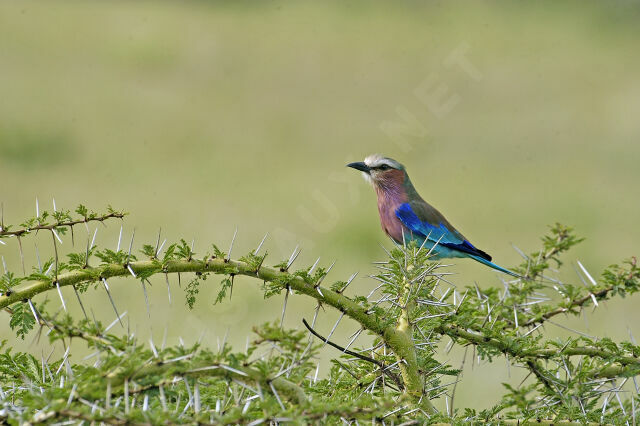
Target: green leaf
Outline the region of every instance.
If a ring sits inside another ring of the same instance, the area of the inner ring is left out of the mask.
[[[213,257],[222,259],[226,257],[226,253],[225,253],[216,246],[218,245],[212,244],[213,252]]]
[[[189,309],[193,309],[196,299],[196,297],[199,292],[199,287],[201,280],[206,280],[208,274],[199,274],[201,275],[196,274],[196,276],[189,282],[185,288],[186,298],[185,302]]]
[[[0,289],[1,289],[6,292],[7,291],[12,287],[18,285],[22,280],[23,282],[24,278],[15,277],[15,275],[11,272],[7,271],[4,275],[0,276]]]
[[[87,217],[88,211],[87,207],[83,206],[85,205],[80,204],[75,210],[76,213],[81,216],[85,218]]]
[[[96,251],[95,255],[101,260],[103,264],[123,264],[127,262],[127,257],[131,261],[137,260],[136,256],[132,253],[130,257],[129,257],[127,252],[121,250],[117,252],[109,249],[105,249],[102,251]]]
[[[186,260],[191,260],[193,256],[194,252],[192,252],[190,247],[184,239],[181,239],[179,244],[176,247],[176,252],[179,258]]]
[[[147,244],[145,244],[141,250],[141,253],[150,258],[155,257],[156,253],[155,252],[155,247],[151,245]]]
[[[35,324],[35,319],[31,310],[27,305],[27,303],[18,303],[12,306],[12,313],[9,325],[10,325],[11,329],[16,331],[17,336],[23,339],[27,333],[33,329]]]
[[[221,282],[221,288],[218,293],[214,302],[214,305],[219,303],[223,301],[226,296],[228,290],[232,289],[233,285],[233,278],[231,277],[232,278],[226,277],[228,278],[224,278]]]

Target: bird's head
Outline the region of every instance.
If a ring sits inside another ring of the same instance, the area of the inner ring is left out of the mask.
[[[405,183],[406,175],[404,166],[398,162],[390,158],[382,156],[378,154],[373,154],[366,157],[363,162],[356,162],[347,164],[347,166],[361,171],[366,180],[372,184],[376,188],[385,188]]]

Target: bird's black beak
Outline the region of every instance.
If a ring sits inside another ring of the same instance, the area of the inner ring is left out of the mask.
[[[371,171],[370,167],[368,166],[363,162],[355,162],[347,164],[347,167],[350,167],[363,172],[368,173]]]

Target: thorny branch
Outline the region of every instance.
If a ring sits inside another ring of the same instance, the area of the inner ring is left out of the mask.
[[[155,245],[145,245],[143,252],[149,260],[137,260],[132,254],[133,236],[128,252],[117,251],[103,254],[100,266],[89,266],[89,258],[93,252],[93,241],[83,256],[77,255],[73,265],[59,264],[56,253],[54,276],[42,272],[17,280],[5,271],[1,288],[0,307],[15,318],[34,321],[55,335],[81,338],[101,350],[109,350],[124,360],[103,377],[109,380],[109,395],[126,400],[139,395],[147,400],[149,393],[160,392],[181,377],[190,396],[184,410],[192,406],[196,416],[201,412],[197,378],[217,378],[252,388],[257,398],[264,390],[272,395],[283,413],[287,401],[297,406],[308,420],[316,418],[314,396],[319,391],[306,387],[305,383],[316,383],[318,371],[313,379],[288,380],[289,374],[307,361],[309,347],[303,350],[298,343],[292,346],[302,353],[285,360],[276,373],[260,362],[253,365],[248,361],[230,366],[220,361],[183,364],[162,361],[151,341],[154,355],[132,369],[121,356],[129,349],[115,348],[111,338],[96,330],[60,324],[45,313],[38,312],[31,299],[48,291],[58,291],[64,308],[64,300],[59,287],[85,288],[90,283],[103,283],[115,310],[107,284],[108,278],[130,276],[146,282],[154,274],[165,274],[169,291],[168,274],[196,273],[196,279],[187,286],[189,305],[194,303],[199,278],[212,273],[226,276],[216,302],[224,299],[236,276],[256,278],[265,283],[265,296],[286,292],[279,332],[284,333],[282,323],[290,291],[311,297],[359,323],[361,328],[345,348],[329,340],[339,321],[325,339],[303,320],[309,332],[345,354],[375,365],[379,368],[359,377],[366,369],[351,371],[357,363],[339,364],[356,383],[345,388],[366,394],[385,394],[385,376],[397,384],[386,389],[403,391],[385,414],[377,414],[380,419],[411,420],[422,414],[431,421],[457,418],[452,406],[448,412],[451,417],[438,413],[429,400],[446,394],[449,383],[441,384],[440,379],[447,375],[459,377],[459,372],[435,360],[435,346],[445,335],[452,339],[451,344],[473,345],[483,359],[504,355],[509,361],[528,369],[537,382],[511,390],[489,418],[509,407],[559,419],[558,424],[580,417],[584,422],[596,418],[595,404],[604,397],[601,420],[613,413],[608,404],[615,397],[620,403],[621,413],[636,416],[635,399],[623,403],[618,394],[626,379],[616,388],[615,379],[640,375],[640,348],[630,343],[616,344],[609,340],[569,339],[563,342],[541,341],[541,336],[530,335],[544,322],[562,313],[574,313],[591,302],[595,304],[616,294],[632,294],[640,289],[640,271],[634,258],[624,267],[615,266],[606,270],[600,285],[585,271],[594,285],[578,288],[560,283],[561,302],[554,306],[544,293],[548,263],[553,260],[560,265],[559,255],[578,242],[569,229],[556,224],[541,251],[527,257],[519,270],[528,280],[505,284],[504,290],[469,288],[462,296],[439,269],[442,265],[429,261],[429,254],[414,246],[397,247],[389,253],[389,261],[378,265],[382,272],[374,277],[381,283],[368,297],[350,298],[342,294],[355,275],[346,283],[340,281],[328,287],[320,285],[329,270],[312,273],[318,263],[306,270],[289,272],[300,251],[296,249],[289,260],[273,267],[263,265],[265,256],[256,256],[259,249],[237,260],[214,247],[214,254],[197,259],[192,246],[171,244],[163,257],[159,236]],[[45,223],[46,215],[30,220],[29,226],[13,231],[1,224],[0,237],[23,236],[37,230],[51,230],[56,251],[56,229],[89,222],[123,217],[124,213],[111,211],[106,215],[87,215],[85,208],[83,219],[62,220],[59,213],[55,224]],[[32,419],[43,420],[72,418],[116,424],[130,423],[130,416],[105,416],[101,408],[89,414],[67,408],[74,397],[74,388],[65,409],[44,410]],[[372,357],[347,349],[363,329],[375,335]],[[324,408],[324,413],[336,412],[347,422],[349,410]],[[245,417],[217,417],[219,422],[242,423]],[[263,421],[285,421],[263,411]],[[353,416],[364,414],[367,409],[355,407],[351,412]],[[482,415],[469,413],[463,420],[478,420]],[[378,301],[368,300],[379,288],[382,295]],[[235,397],[224,393],[225,407]],[[566,406],[567,401],[576,401],[576,407]],[[215,409],[220,416],[226,415],[223,410]],[[46,377],[43,357],[42,377]],[[601,388],[611,382],[610,390]],[[260,341],[272,342],[271,336]],[[191,390],[187,377],[195,388]]]
[[[0,227],[0,238],[5,237],[20,237],[26,234],[39,231],[40,230],[47,230],[52,231],[61,228],[71,228],[74,226],[91,222],[103,222],[109,219],[116,218],[122,219],[127,213],[113,211],[107,214],[96,216],[88,216],[82,219],[62,221],[49,224],[39,224],[29,227],[12,230]]]
[[[396,375],[390,371],[388,371],[387,366],[383,362],[361,354],[347,349],[325,338],[315,331],[308,323],[304,318],[303,323],[310,333],[311,333],[319,339],[324,342],[344,353],[374,364],[378,366],[382,372],[390,377],[398,387],[399,389],[403,389],[404,385],[400,378]]]

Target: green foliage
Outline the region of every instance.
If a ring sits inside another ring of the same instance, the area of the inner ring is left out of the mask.
[[[151,258],[155,257],[156,253],[155,247],[151,245],[145,244],[142,249],[141,252],[142,253],[146,256]]]
[[[15,276],[15,274],[7,270],[0,278],[0,289],[4,292],[10,291],[11,287],[18,285],[23,279]]]
[[[27,303],[17,303],[11,307],[11,318],[9,324],[12,330],[15,330],[17,336],[23,339],[27,333],[32,330],[35,324],[35,318]]]
[[[199,287],[202,280],[206,280],[208,274],[198,274],[192,279],[191,279],[185,288],[185,302],[189,309],[193,309],[194,305],[196,301],[196,297],[199,292]]]
[[[24,278],[24,280],[29,281],[43,281],[47,282],[52,280],[51,276],[46,273],[53,268],[55,262],[55,258],[50,258],[42,264],[42,268],[33,268],[32,273]]]
[[[239,260],[249,265],[253,269],[257,272],[264,262],[267,255],[267,253],[261,256],[257,255],[253,251],[248,254],[239,258]],[[224,257],[224,253],[214,253],[214,257]],[[223,256],[219,256],[219,254],[223,254]],[[214,250],[216,248],[214,244]]]
[[[540,251],[535,252],[528,256],[520,266],[513,269],[531,280],[538,278],[543,272],[549,268],[549,261],[553,260],[558,268],[562,263],[560,255],[564,253],[577,244],[585,240],[576,236],[572,228],[558,223],[550,227],[550,233],[542,237],[543,247]]]
[[[225,258],[226,256],[227,255],[216,246],[218,245],[212,244],[213,253],[213,257],[220,258]]]
[[[182,259],[191,260],[193,256],[194,253],[193,253],[191,248],[183,238],[180,242],[177,246],[176,244],[175,250],[177,257]]]
[[[264,281],[262,289],[264,294],[264,298],[267,299],[279,294],[286,288],[286,284],[278,281]]]
[[[391,250],[386,261],[375,264],[379,271],[371,276],[379,286],[368,295],[344,296],[349,281],[337,280],[323,287],[330,268],[303,268],[290,272],[294,257],[273,267],[264,265],[266,256],[251,252],[234,261],[216,247],[198,259],[186,240],[171,244],[160,254],[156,245],[142,245],[143,261],[128,252],[94,248],[69,255],[67,264],[51,259],[23,278],[7,271],[0,279],[0,303],[11,315],[9,325],[22,340],[37,324],[47,331],[50,343],[68,348],[70,339],[80,339],[94,351],[95,359],[70,361],[69,352],[60,360],[38,359],[28,353],[14,352],[6,341],[0,345],[0,396],[3,416],[13,422],[58,423],[67,420],[112,423],[209,423],[232,424],[257,422],[340,423],[377,421],[381,423],[455,423],[527,421],[546,423],[568,421],[626,424],[639,401],[636,393],[622,396],[617,387],[640,374],[640,347],[633,342],[616,342],[608,338],[590,338],[583,335],[549,339],[541,326],[560,314],[576,315],[602,301],[634,294],[640,287],[640,269],[635,258],[610,266],[595,280],[581,264],[584,286],[551,279],[550,264],[562,267],[562,254],[581,241],[570,228],[555,224],[544,238],[540,250],[530,254],[518,269],[528,279],[514,279],[496,287],[452,286],[447,268],[430,258],[430,252],[413,243]],[[255,338],[239,353],[224,342],[217,348],[143,345],[131,334],[113,335],[98,320],[77,320],[65,313],[49,314],[44,303],[38,303],[38,319],[29,305],[32,297],[56,289],[52,271],[57,271],[57,282],[84,291],[104,277],[133,275],[145,284],[154,274],[195,273],[185,287],[186,306],[192,309],[209,274],[223,275],[213,305],[229,300],[236,274],[262,280],[265,299],[287,290],[288,297],[311,297],[317,301],[313,324],[324,309],[336,309],[360,325],[349,342],[323,344],[304,329],[290,330],[275,321],[254,327]],[[431,404],[453,399],[456,386],[464,386],[461,368],[448,364],[445,352],[455,345],[472,348],[471,363],[504,361],[530,371],[520,385],[507,384],[494,406],[480,411],[455,407],[452,412],[437,412]],[[88,221],[120,216],[99,215],[80,205],[75,220],[68,211],[44,212],[21,226],[72,229],[74,220]],[[333,353],[329,370],[318,373],[319,349]],[[1,232],[27,236],[32,232],[26,228],[10,231],[7,225]],[[89,263],[93,255],[102,262],[97,266]]]
[[[98,250],[94,253],[102,262],[104,264],[119,264],[121,265],[126,263],[128,258],[130,262],[133,261],[138,260],[134,254],[128,255],[128,253],[122,250],[116,251],[118,252],[108,249]]]
[[[343,289],[347,284],[345,281],[337,281],[333,283],[332,283],[330,287],[331,290],[337,292],[341,292]]]
[[[221,303],[225,298],[228,290],[231,291],[233,287],[233,278],[224,278],[221,282],[221,286],[220,290],[219,290],[215,300],[214,303],[215,304]]]
[[[73,269],[83,268],[87,266],[90,259],[97,247],[93,246],[88,251],[77,253],[71,253],[67,254],[69,261],[68,263],[70,268]]]
[[[29,354],[19,352],[12,356],[12,348],[7,346],[7,340],[0,341],[0,377],[3,382],[7,382],[26,379],[33,384],[41,384],[43,377],[39,364],[35,357]]]

